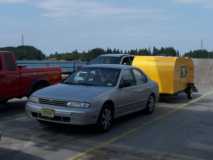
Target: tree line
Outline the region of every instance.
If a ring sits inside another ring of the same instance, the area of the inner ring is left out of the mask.
[[[100,55],[105,54],[127,54],[136,55],[157,56],[173,56],[178,57],[182,56],[194,58],[213,58],[213,51],[201,50],[196,50],[188,52],[184,54],[180,54],[180,52],[174,48],[172,47],[163,47],[159,48],[153,47],[152,49],[148,48],[136,49],[126,50],[122,50],[114,48],[115,49],[107,48],[108,49],[97,48],[87,51],[81,51],[75,50],[71,52],[63,53],[59,53],[57,52],[48,56],[47,56],[40,50],[32,46],[19,46],[17,47],[8,47],[0,48],[0,50],[7,51],[11,51],[15,53],[17,59],[20,60],[43,60],[47,59],[56,60],[73,60],[90,61],[90,60],[95,58]]]
[[[106,48],[108,49],[97,48],[90,50],[86,52],[85,51],[81,52],[80,52],[76,50],[70,53],[57,53],[52,54],[48,57],[49,59],[62,60],[74,60],[89,61],[100,55],[105,54],[126,54],[135,55],[158,56],[180,56],[180,53],[172,47],[164,48],[163,47],[159,49],[155,47],[151,50],[152,49],[143,48],[145,49],[137,49],[125,50]]]
[[[213,51],[210,52],[206,50],[202,49],[198,50],[192,51],[185,53],[184,57],[185,55],[185,57],[196,58],[213,58]]]
[[[32,46],[19,46],[17,47],[8,47],[0,48],[0,51],[10,51],[14,53],[15,53],[16,58],[19,60],[41,60],[46,59],[46,57],[44,53],[40,50]]]
[[[192,51],[182,54],[180,54],[180,52],[172,47],[165,47],[159,48],[153,47],[153,49],[148,48],[138,49],[125,50],[115,49],[108,48],[108,49],[97,48],[90,50],[86,52],[85,51],[81,52],[80,52],[76,50],[72,52],[68,53],[58,53],[52,54],[47,58],[58,60],[74,60],[89,61],[100,55],[105,54],[126,54],[135,55],[154,56],[167,56],[180,57],[199,58],[213,58],[213,51],[201,50],[196,50]]]

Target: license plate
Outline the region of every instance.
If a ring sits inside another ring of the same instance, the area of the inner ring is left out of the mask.
[[[50,118],[54,118],[55,114],[55,111],[54,110],[45,108],[46,109],[42,109],[41,111],[41,115],[44,117]]]

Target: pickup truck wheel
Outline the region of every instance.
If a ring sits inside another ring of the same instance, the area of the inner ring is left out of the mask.
[[[6,104],[7,102],[7,100],[0,100],[0,104]]]
[[[153,113],[155,109],[156,103],[155,97],[152,95],[151,95],[148,100],[146,106],[145,111],[144,109],[145,113],[146,114],[152,114]]]
[[[113,112],[110,106],[108,105],[104,105],[104,106],[101,112],[96,126],[97,126],[97,129],[102,132],[106,132],[110,130],[112,126],[113,118]]]
[[[38,90],[46,87],[50,85],[47,83],[37,83],[39,84],[34,85],[31,90],[29,96],[34,92]]]

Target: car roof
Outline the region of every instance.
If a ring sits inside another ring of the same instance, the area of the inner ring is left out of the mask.
[[[128,56],[132,56],[128,54],[104,54],[100,56],[105,57],[119,57]]]
[[[127,65],[113,64],[94,64],[85,66],[83,67],[87,68],[94,68],[92,67],[97,68],[103,68],[118,69],[130,69],[134,67]]]

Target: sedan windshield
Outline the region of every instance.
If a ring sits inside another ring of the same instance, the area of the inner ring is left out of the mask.
[[[122,57],[116,57],[104,56],[100,56],[90,62],[90,64],[120,64],[121,58]]]
[[[120,69],[101,68],[100,68],[94,68],[90,67],[88,68],[84,68],[74,73],[63,82],[67,84],[78,85],[97,86],[114,87],[117,83],[120,72]]]

